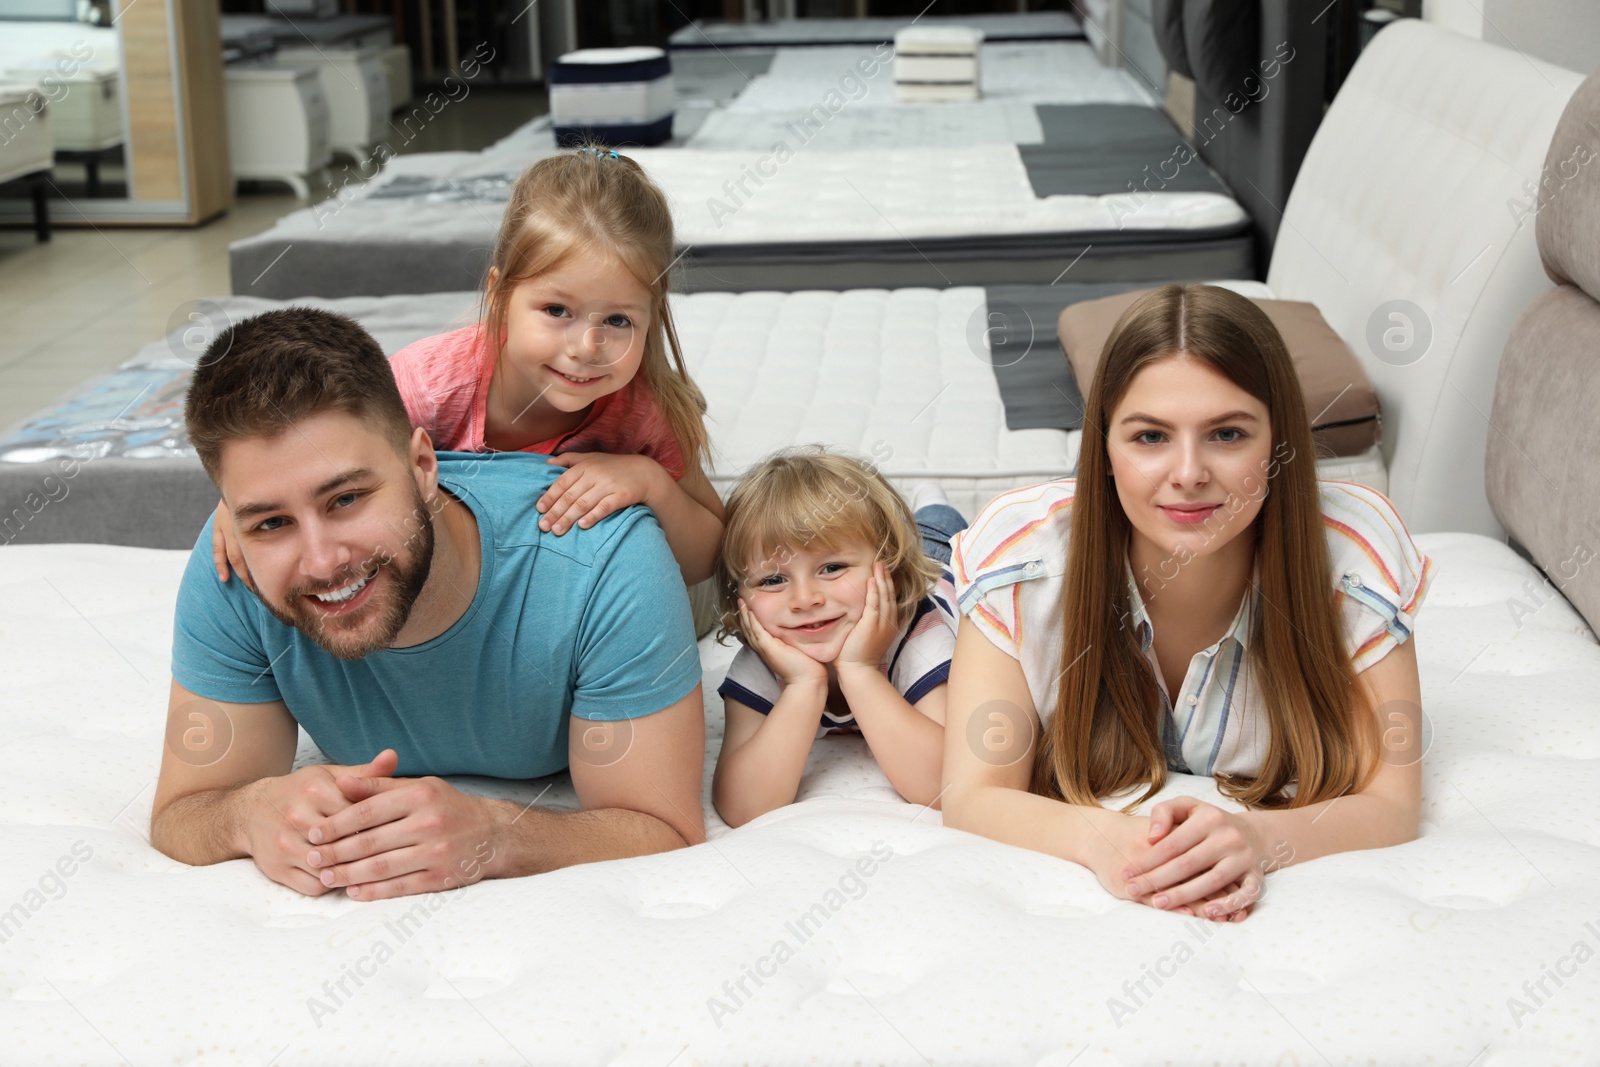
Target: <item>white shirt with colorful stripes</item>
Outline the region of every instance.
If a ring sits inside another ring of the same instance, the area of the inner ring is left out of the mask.
[[[1020,662],[1041,723],[1047,721],[1056,708],[1058,679],[1063,672],[1061,636],[1071,509],[1076,480],[1063,479],[1011,491],[994,499],[954,541],[952,563],[959,608],[991,642]],[[1433,562],[1420,554],[1391,503],[1382,494],[1351,482],[1318,482],[1330,563],[1330,586],[1354,669],[1359,674],[1411,636],[1416,612],[1434,573]],[[1258,773],[1269,743],[1267,719],[1247,652],[1259,599],[1252,586],[1224,637],[1192,657],[1179,691],[1169,695],[1153,650],[1153,628],[1129,566],[1126,576],[1135,630],[1164,700],[1162,732],[1170,769],[1178,773],[1252,775]]]

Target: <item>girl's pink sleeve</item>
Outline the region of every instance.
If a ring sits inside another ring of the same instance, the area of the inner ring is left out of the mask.
[[[670,423],[652,394],[646,389],[640,389],[640,396],[645,408],[644,417],[639,420],[642,438],[637,451],[657,461],[676,480],[681,480],[687,472],[686,463]]]
[[[425,376],[420,373],[420,362],[415,351],[421,342],[403,348],[391,357],[390,364],[402,401],[406,408],[412,426],[426,429],[434,440],[435,447],[441,447],[437,423],[438,407],[431,394]]]
[[[412,426],[427,429],[436,450],[474,450],[469,431],[471,406],[475,392],[480,359],[470,342],[475,327],[421,339],[397,351],[389,362]]]

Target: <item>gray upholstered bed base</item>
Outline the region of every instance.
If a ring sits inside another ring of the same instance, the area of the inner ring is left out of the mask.
[[[0,545],[39,543],[99,543],[154,548],[186,548],[195,543],[196,534],[217,503],[217,492],[195,458],[137,459],[107,458],[67,464],[59,460],[33,464],[0,466]]]
[[[1048,284],[1068,268],[1078,281],[1145,281],[1169,278],[1255,277],[1255,266],[1248,229],[1242,226],[1223,230],[1151,234],[1132,230],[1018,237],[920,238],[914,242],[862,242],[849,244],[704,246],[691,250],[676,266],[675,287],[685,292],[873,288],[926,286]],[[490,249],[483,241],[383,242],[308,242],[264,239],[234,246],[230,254],[235,288],[248,295],[282,299],[308,292],[331,298],[477,289],[486,274]]]
[[[1255,269],[1248,229],[1242,226],[1234,230],[1195,232],[1176,240],[1172,234],[1138,235],[1128,231],[985,240],[980,238],[924,239],[911,242],[864,242],[847,246],[823,245],[744,246],[694,249],[680,262],[679,286],[685,291],[725,291],[784,290],[979,285],[1048,285],[1068,270],[1077,282],[1137,282],[1157,284],[1149,279],[1254,277]]]

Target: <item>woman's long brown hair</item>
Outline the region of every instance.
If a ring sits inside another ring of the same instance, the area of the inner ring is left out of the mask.
[[[1157,683],[1134,631],[1126,579],[1131,526],[1112,484],[1107,445],[1110,416],[1138,373],[1153,362],[1181,354],[1203,361],[1266,406],[1270,419],[1274,459],[1259,481],[1265,497],[1252,529],[1236,535],[1254,539],[1261,601],[1247,649],[1271,735],[1259,775],[1225,777],[1218,783],[1223,793],[1251,807],[1300,807],[1363,788],[1376,769],[1376,725],[1343,643],[1332,592],[1311,431],[1301,388],[1286,346],[1268,317],[1250,300],[1219,287],[1171,285],[1150,292],[1127,310],[1106,344],[1085,407],[1082,448],[1072,509],[1060,662],[1068,665],[1060,680],[1056,711],[1044,731],[1034,764],[1032,791],[1079,805],[1147,785],[1129,809],[1161,790],[1168,771],[1160,730],[1161,701]]]

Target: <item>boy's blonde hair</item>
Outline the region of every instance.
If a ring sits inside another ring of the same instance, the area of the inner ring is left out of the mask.
[[[596,252],[614,257],[651,293],[650,323],[639,372],[670,425],[686,465],[706,460],[708,448],[703,397],[688,375],[668,304],[670,272],[675,260],[672,218],[666,197],[633,159],[593,145],[539,159],[521,174],[511,193],[491,258],[492,281],[485,281],[480,318],[488,350],[498,357],[511,295],[519,284],[554,269],[575,253]]]
[[[861,460],[814,445],[775,452],[747,473],[734,490],[726,506],[724,539],[715,574],[722,610],[718,638],[734,635],[749,643],[738,618],[740,584],[765,567],[782,564],[795,550],[819,548],[829,550],[857,543],[873,546],[878,560],[884,562],[894,585],[898,626],[905,627],[913,617],[917,603],[928,594],[942,571],[925,553],[913,513],[897,491],[876,470]]]

